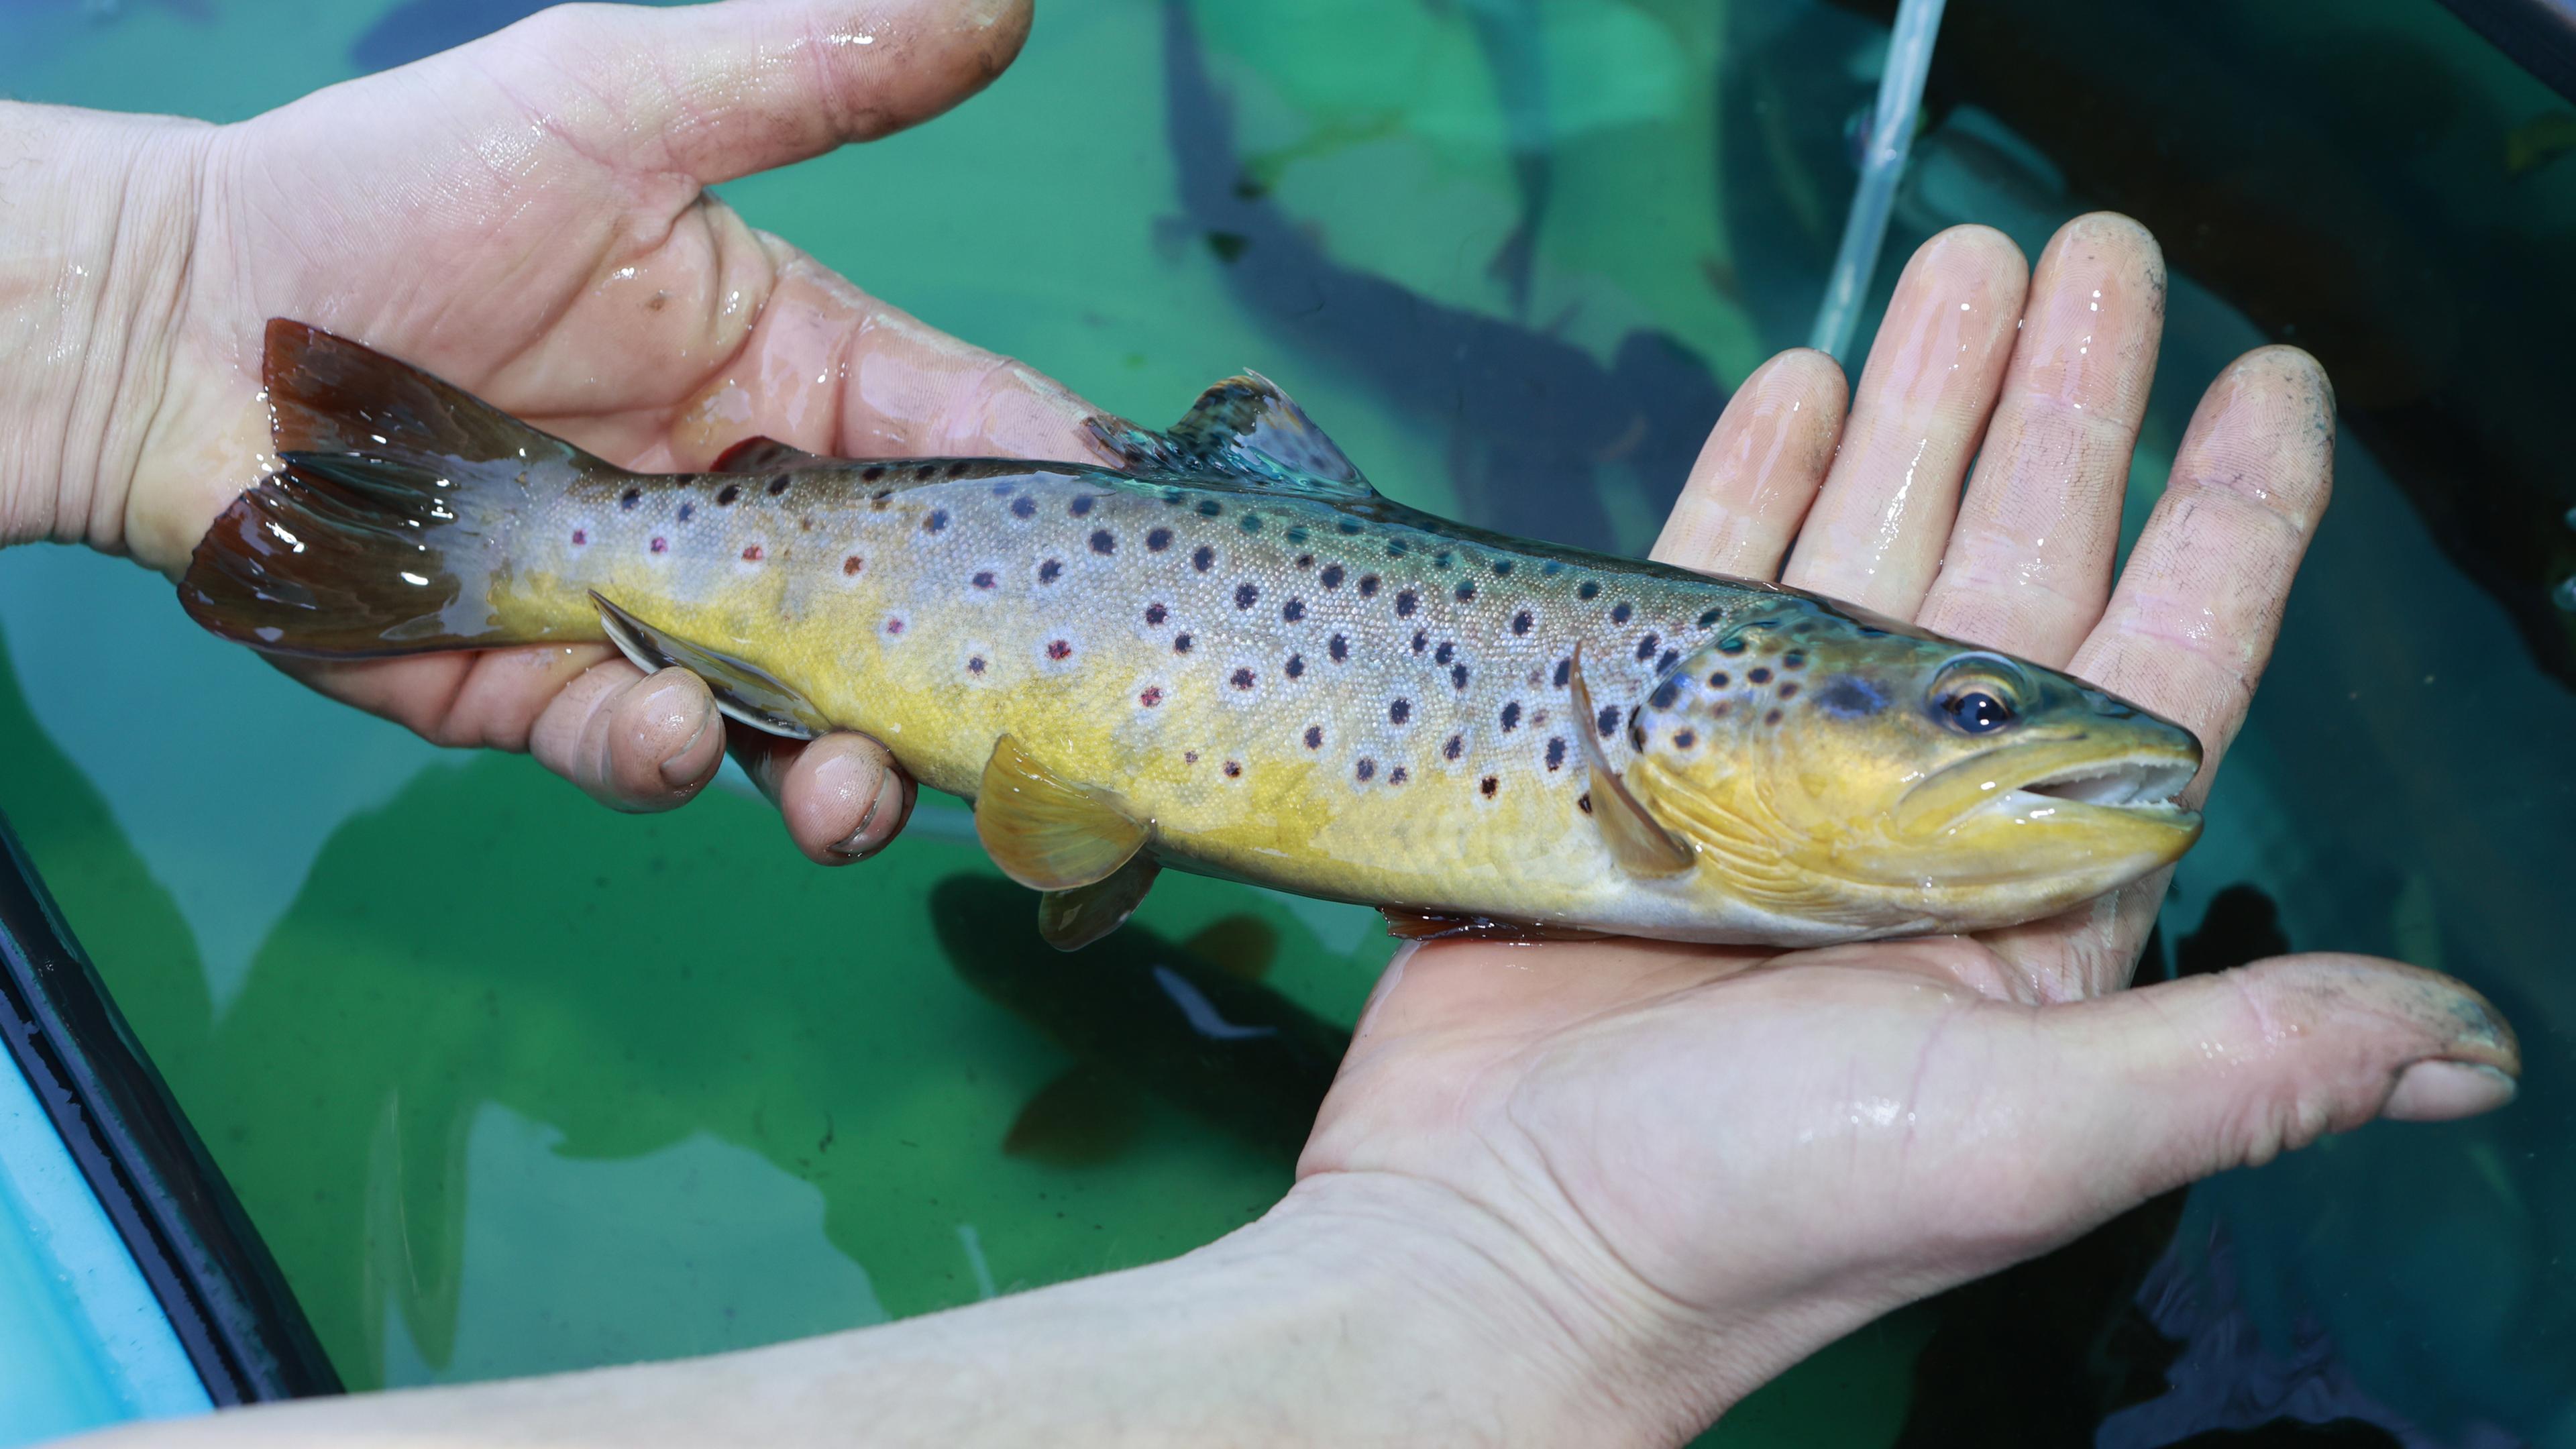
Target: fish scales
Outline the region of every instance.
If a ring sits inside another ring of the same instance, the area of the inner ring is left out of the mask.
[[[1359,901],[1418,900],[1572,920],[1623,885],[1582,806],[1589,784],[1575,730],[1589,727],[1615,760],[1630,752],[1625,718],[1573,720],[1568,707],[1572,653],[1580,641],[1593,689],[1605,699],[1641,699],[1672,663],[1775,594],[1598,559],[1534,553],[1403,518],[1363,519],[1321,500],[1133,480],[1104,469],[964,461],[812,467],[756,479],[704,474],[580,485],[528,516],[510,547],[532,565],[520,586],[497,596],[511,625],[589,626],[585,590],[662,603],[657,625],[728,650],[782,679],[830,681],[808,691],[836,722],[886,740],[924,784],[971,798],[994,738],[1011,732],[1067,778],[1104,782],[1217,873],[1267,879],[1293,868],[1305,890]],[[1541,875],[1561,885],[1558,899],[1531,888]]]
[[[608,637],[641,666],[695,669],[734,718],[788,735],[852,728],[879,738],[922,783],[975,800],[978,834],[1007,874],[1046,892],[1040,930],[1066,948],[1116,929],[1164,864],[1452,920],[1786,945],[2003,925],[2059,911],[2169,863],[2197,836],[2199,817],[2173,803],[2201,759],[2189,732],[2058,672],[1787,589],[1483,533],[1386,501],[1285,395],[1255,376],[1221,382],[1167,432],[1093,420],[1107,465],[983,459],[834,461],[754,438],[691,475],[640,475],[585,455],[404,364],[291,322],[271,322],[264,362],[280,468],[224,511],[181,579],[181,600],[207,628],[266,649],[338,658]]]

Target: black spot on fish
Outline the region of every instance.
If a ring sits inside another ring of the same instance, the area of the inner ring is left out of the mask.
[[[1213,518],[1220,515],[1223,510],[1221,503],[1213,499],[1207,499],[1199,502],[1196,506],[1196,510],[1201,516]]]
[[[629,487],[620,496],[619,502],[622,509],[633,510],[640,502],[641,494],[639,488]]]
[[[1320,726],[1309,725],[1304,732],[1303,740],[1306,747],[1311,750],[1320,748],[1323,742],[1324,733]]]
[[[1406,766],[1398,765],[1391,770],[1388,776],[1388,783],[1392,786],[1399,786],[1407,783],[1409,776]]]
[[[1024,495],[1014,499],[1008,509],[1014,517],[1025,520],[1033,517],[1037,509],[1036,501],[1031,497]]]
[[[1455,689],[1462,691],[1466,689],[1469,678],[1468,668],[1463,663],[1452,666],[1451,673],[1451,681]]]
[[[714,501],[720,506],[728,506],[735,502],[741,492],[738,484],[726,484],[717,494]]]
[[[1697,618],[1697,627],[1706,628],[1713,626],[1722,616],[1722,610],[1718,608],[1712,608],[1705,611]]]
[[[1587,815],[1594,813],[1590,794],[1588,791],[1578,797],[1577,805],[1580,811]]]
[[[1513,564],[1509,559],[1496,559],[1492,565],[1492,571],[1496,577],[1506,577],[1512,572]]]
[[[1156,527],[1148,531],[1145,544],[1151,552],[1161,552],[1168,548],[1173,539],[1173,531],[1165,527]]]
[[[1306,667],[1300,654],[1292,654],[1285,662],[1284,669],[1287,677],[1293,680],[1302,677]]]
[[[1783,717],[1781,709],[1773,708],[1766,713],[1764,720],[1765,725],[1777,725]]]
[[[1349,646],[1347,636],[1340,634],[1334,634],[1328,642],[1328,651],[1330,658],[1337,663],[1346,661],[1349,653]]]
[[[1259,591],[1256,585],[1250,582],[1240,583],[1234,593],[1234,601],[1237,609],[1249,609],[1258,599]]]
[[[1229,760],[1224,762],[1223,772],[1227,778],[1239,778],[1243,771],[1243,766],[1237,761]]]
[[[1373,778],[1376,772],[1376,764],[1374,759],[1363,757],[1357,761],[1355,768],[1356,778],[1360,781],[1365,782]]]
[[[1461,602],[1471,601],[1475,597],[1476,589],[1472,580],[1466,580],[1459,583],[1454,592],[1454,597]]]
[[[872,464],[861,470],[861,477],[864,481],[872,483],[881,480],[887,472],[886,466],[882,464]]]
[[[1750,683],[1758,686],[1770,682],[1773,673],[1766,667],[1755,667],[1747,672],[1747,678]]]
[[[1202,545],[1194,551],[1191,560],[1194,570],[1202,573],[1210,571],[1215,560],[1215,550],[1209,546]]]
[[[1241,518],[1239,526],[1244,533],[1258,533],[1262,527],[1262,517],[1257,514],[1247,513]]]
[[[1116,546],[1114,537],[1110,531],[1104,529],[1095,531],[1089,536],[1088,545],[1090,550],[1096,554],[1106,556],[1113,554]]]
[[[1505,704],[1502,708],[1500,714],[1501,729],[1507,733],[1515,729],[1519,723],[1523,708],[1517,700]]]
[[[1062,575],[1062,564],[1056,559],[1047,559],[1041,563],[1037,571],[1037,579],[1042,584],[1052,584]]]
[[[1463,751],[1463,737],[1459,735],[1452,735],[1443,744],[1443,757],[1453,762],[1459,759]]]
[[[1291,598],[1282,607],[1281,615],[1283,622],[1294,623],[1301,621],[1305,614],[1305,607],[1301,600]]]
[[[1326,566],[1319,575],[1319,581],[1326,589],[1335,589],[1339,587],[1345,575],[1343,567],[1337,563]]]
[[[1411,710],[1410,701],[1399,697],[1390,703],[1388,713],[1390,723],[1401,725],[1408,721]]]
[[[1095,498],[1089,495],[1078,495],[1069,501],[1068,508],[1070,515],[1077,518],[1087,516],[1095,507]]]
[[[1186,631],[1175,636],[1173,646],[1175,653],[1187,654],[1193,646],[1193,636]]]
[[[1411,640],[1411,652],[1418,656],[1424,653],[1428,643],[1428,636],[1426,631],[1417,630]]]
[[[1629,603],[1624,601],[1614,606],[1610,615],[1612,622],[1619,624],[1625,624],[1633,615],[1633,606]]]
[[[1842,718],[1857,718],[1874,714],[1885,706],[1885,698],[1879,689],[1868,681],[1853,675],[1838,675],[1830,678],[1817,690],[1814,699],[1816,706],[1829,714]]]
[[[1418,603],[1417,595],[1411,590],[1398,591],[1395,600],[1395,611],[1398,617],[1408,617],[1414,613]]]
[[[1370,574],[1361,577],[1358,581],[1357,588],[1360,595],[1365,598],[1372,597],[1379,591],[1380,583],[1378,576]]]
[[[1510,627],[1513,634],[1517,636],[1524,636],[1531,630],[1533,619],[1529,611],[1523,610],[1516,613],[1511,620]]]
[[[1681,655],[1678,649],[1667,648],[1655,663],[1654,668],[1658,673],[1668,671]]]
[[[971,576],[970,581],[973,586],[978,589],[989,590],[995,586],[995,574],[989,570],[977,572]]]
[[[1794,649],[1785,652],[1780,661],[1783,668],[1790,669],[1799,669],[1805,666],[1807,659],[1803,651]]]
[[[944,530],[949,520],[947,511],[934,508],[925,518],[923,527],[925,532],[936,533]]]
[[[1597,597],[1600,592],[1600,586],[1596,581],[1585,580],[1577,587],[1577,596],[1584,601],[1589,601]]]
[[[1776,692],[1778,698],[1785,701],[1794,697],[1798,693],[1799,685],[1793,681],[1788,681],[1780,684]]]
[[[970,470],[970,464],[963,459],[949,463],[946,470],[947,476],[952,479],[961,478]]]
[[[1562,767],[1566,749],[1566,743],[1562,737],[1551,737],[1546,748],[1545,760],[1548,770],[1555,771]]]
[[[1165,622],[1169,612],[1165,605],[1159,602],[1149,603],[1144,615],[1146,622],[1152,626],[1158,626]]]
[[[790,475],[782,474],[772,478],[765,489],[769,495],[774,497],[783,495],[790,485],[792,480]]]
[[[1710,688],[1723,690],[1730,686],[1730,675],[1725,671],[1715,671],[1707,677]]]
[[[1657,688],[1649,698],[1649,705],[1658,710],[1669,709],[1678,697],[1680,685],[1677,680],[1667,680]]]
[[[1617,728],[1620,716],[1619,708],[1614,705],[1601,707],[1596,722],[1598,733],[1605,738],[1612,735]]]
[[[1237,667],[1230,676],[1230,683],[1238,690],[1249,690],[1255,686],[1255,672],[1247,667]]]
[[[1344,536],[1354,536],[1363,531],[1363,525],[1356,519],[1346,517],[1337,521],[1337,531]]]
[[[1638,640],[1633,656],[1641,663],[1651,659],[1660,643],[1660,636],[1650,632]]]
[[[1568,686],[1571,670],[1571,659],[1569,657],[1558,661],[1553,677],[1554,687],[1563,688]]]
[[[1494,776],[1485,776],[1480,782],[1480,792],[1484,797],[1491,798],[1496,795],[1499,783],[1498,778]]]
[[[1675,747],[1681,749],[1688,749],[1694,747],[1696,740],[1695,731],[1684,729],[1676,732],[1673,737],[1672,742]]]
[[[690,520],[694,513],[694,504],[684,501],[679,505],[675,515],[676,521],[684,523]]]
[[[1435,567],[1445,570],[1452,566],[1454,556],[1452,552],[1447,550],[1442,550],[1434,556]]]
[[[1446,665],[1452,662],[1456,654],[1456,647],[1454,642],[1444,641],[1434,653],[1435,662],[1442,665]]]

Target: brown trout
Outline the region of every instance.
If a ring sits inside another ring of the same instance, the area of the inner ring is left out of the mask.
[[[1004,872],[1039,891],[1047,938],[1070,950],[1117,927],[1165,865],[1385,908],[1401,930],[1500,929],[1793,946],[2004,925],[2060,911],[2174,861],[2197,837],[2199,817],[2172,803],[2201,758],[2189,732],[2061,673],[1784,588],[1552,547],[1456,525],[1385,500],[1283,393],[1256,376],[1218,383],[1167,433],[1099,419],[1092,429],[1120,466],[983,458],[853,462],[750,439],[698,474],[633,474],[541,433],[424,373],[329,334],[279,319],[267,330],[266,378],[280,469],[237,498],[200,543],[179,591],[208,629],[267,651],[344,658],[607,638],[646,669],[678,664],[703,676],[731,718],[788,737],[852,728],[879,738],[922,784],[974,800],[978,835]]]

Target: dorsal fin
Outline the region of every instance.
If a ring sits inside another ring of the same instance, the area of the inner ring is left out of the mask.
[[[730,473],[763,473],[796,468],[828,461],[819,456],[763,436],[756,435],[741,440],[725,449],[711,465],[711,471]]]
[[[1571,656],[1569,685],[1575,727],[1590,771],[1593,818],[1599,823],[1614,860],[1632,874],[1652,878],[1675,875],[1692,867],[1696,856],[1692,847],[1654,819],[1614,772],[1601,745],[1585,677],[1580,642]]]
[[[1212,385],[1177,423],[1161,434],[1119,420],[1095,417],[1085,422],[1094,437],[1118,458],[1123,469],[1142,474],[1223,474],[1247,484],[1342,496],[1367,496],[1374,492],[1358,469],[1282,390],[1255,372]]]

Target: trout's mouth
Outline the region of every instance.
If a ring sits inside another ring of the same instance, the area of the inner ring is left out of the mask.
[[[2022,741],[1951,765],[1915,784],[1901,800],[1894,813],[1897,825],[1908,834],[1934,834],[1978,821],[2166,827],[2196,833],[2199,816],[2177,805],[2175,798],[2198,772],[2198,747],[2154,746],[2107,753],[2102,743],[2080,737],[2066,741]]]

